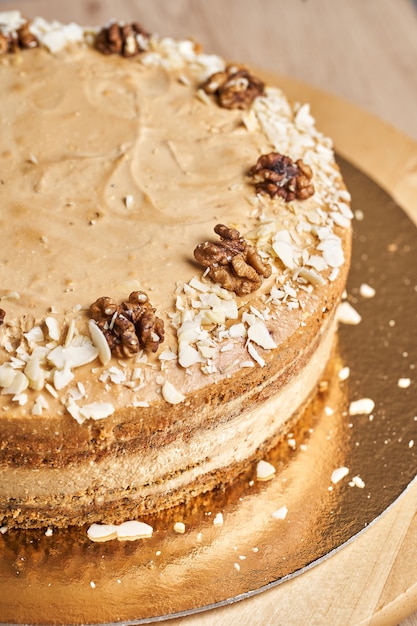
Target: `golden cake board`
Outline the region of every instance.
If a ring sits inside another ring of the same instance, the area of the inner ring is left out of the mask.
[[[417,481],[414,481],[400,499],[369,528],[340,550],[301,574],[268,590],[244,600],[185,617],[157,622],[169,625],[200,626],[219,626],[225,624],[298,626],[303,623],[311,626],[329,624],[333,626],[395,625],[417,608],[417,561],[414,548],[417,544]],[[354,106],[333,96],[287,78],[264,75],[268,82],[279,85],[292,101],[309,102],[318,126],[324,133],[332,137],[338,153],[384,188],[417,224],[417,144],[394,129]]]
[[[374,524],[350,543],[322,562],[298,576],[262,593],[233,604],[190,616],[162,622],[174,626],[220,626],[224,624],[294,626],[305,624],[316,626],[327,624],[334,626],[394,626],[417,609],[417,481],[414,481],[396,503]],[[292,101],[309,102],[318,127],[333,139],[336,151],[369,176],[392,196],[417,225],[417,144],[394,128],[346,101],[289,78],[258,72],[270,83],[279,85]]]

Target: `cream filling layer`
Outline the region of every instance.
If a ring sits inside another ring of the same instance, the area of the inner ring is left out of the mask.
[[[323,328],[319,345],[303,369],[278,393],[259,406],[242,411],[234,420],[218,425],[214,431],[201,430],[185,444],[182,438],[163,448],[146,454],[136,453],[62,469],[29,469],[21,468],[6,470],[0,489],[0,499],[5,500],[12,499],[18,504],[31,503],[35,497],[38,508],[42,499],[46,503],[56,503],[65,498],[76,496],[83,505],[103,497],[108,501],[113,489],[116,498],[129,486],[129,498],[139,499],[175,491],[190,485],[199,478],[213,471],[231,466],[251,457],[262,444],[277,433],[312,393],[325,368],[331,353],[337,323],[333,321]],[[244,406],[251,406],[244,396],[234,400]],[[274,383],[269,380],[265,384],[269,385]]]

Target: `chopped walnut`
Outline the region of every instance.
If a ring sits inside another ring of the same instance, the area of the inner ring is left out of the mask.
[[[132,57],[137,55],[145,50],[147,46],[147,42],[149,35],[137,21],[131,24],[121,24],[114,22],[108,26],[101,29],[97,35],[95,42],[95,48],[104,54],[117,54],[126,57]]]
[[[220,237],[220,241],[214,242],[205,242],[197,246],[194,251],[195,259],[204,267],[209,268],[208,275],[214,282],[218,282],[226,289],[234,292],[240,296],[253,292],[261,286],[263,278],[269,277],[272,271],[270,265],[264,262],[257,251],[242,238],[239,231],[218,223],[214,230]]]
[[[222,107],[230,109],[245,109],[249,107],[257,96],[264,95],[264,84],[261,80],[254,76],[243,66],[229,65],[224,71],[215,73],[204,83],[202,87],[207,94],[214,94],[217,98],[218,102]]]
[[[274,152],[261,156],[253,167],[249,170],[249,174],[252,178],[256,188],[257,192],[264,192],[268,194],[272,197],[278,196],[289,202],[296,199],[301,200],[306,199],[314,194],[314,187],[311,182],[312,176],[312,169],[300,159],[294,163],[290,157]]]
[[[128,299],[119,305],[110,297],[101,297],[90,306],[90,316],[94,319],[106,338],[112,353],[119,358],[128,358],[136,354],[141,348],[155,353],[160,343],[164,341],[164,322],[155,315],[155,310],[151,305],[146,294],[140,291],[136,291],[131,293]]]
[[[5,32],[0,32],[0,54],[13,53],[20,49],[27,49],[37,47],[39,44],[36,36],[31,33],[29,29],[29,22],[27,22],[18,29],[7,33]]]
[[[6,314],[4,310],[0,308],[0,325],[2,325],[4,321],[5,316]]]

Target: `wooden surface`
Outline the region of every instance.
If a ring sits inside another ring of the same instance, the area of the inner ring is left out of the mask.
[[[0,1],[0,10],[20,7],[29,18],[36,15],[93,25],[101,24],[113,17],[126,20],[139,19],[148,30],[178,37],[195,36],[209,52],[217,52],[231,60],[243,62],[264,70],[282,85],[291,98],[310,102],[320,128],[333,137],[337,150],[386,188],[417,223],[417,7],[409,0],[258,0],[122,0],[116,3],[108,0],[82,0],[56,3],[51,0],[27,0],[12,2]],[[297,626],[301,624],[341,626],[386,625],[417,626],[417,485],[415,481],[408,491],[384,516],[353,542],[313,569],[274,589],[239,603],[192,617],[169,621],[174,626],[219,626],[223,624]]]

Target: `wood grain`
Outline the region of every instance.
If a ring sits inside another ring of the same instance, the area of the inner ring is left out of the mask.
[[[393,0],[334,2],[323,0],[226,0],[120,0],[117,4],[110,0],[83,0],[57,3],[50,0],[23,0],[19,2],[0,2],[0,10],[19,8],[29,17],[37,15],[94,25],[101,24],[113,17],[124,20],[139,19],[149,30],[178,37],[193,36],[202,42],[207,51],[215,51],[229,59],[245,62],[266,72],[267,77],[282,86],[293,100],[310,101],[320,129],[333,137],[338,151],[371,176],[397,200],[417,223],[417,70],[417,13],[411,0]],[[269,591],[233,605],[166,623],[178,626],[219,626],[223,624],[297,626],[301,624],[342,626],[389,625],[417,626],[417,574],[417,485],[417,481],[386,514],[354,541],[313,569]]]

